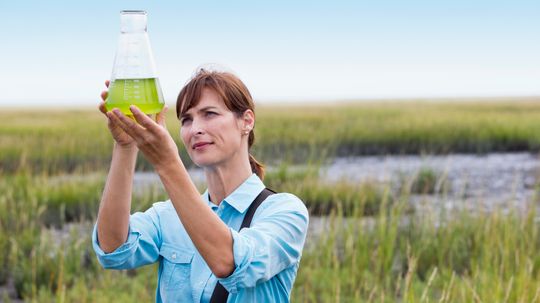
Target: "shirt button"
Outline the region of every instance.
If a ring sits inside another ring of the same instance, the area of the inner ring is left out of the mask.
[[[176,253],[173,253],[171,257],[172,257],[173,260],[176,259],[177,256]]]

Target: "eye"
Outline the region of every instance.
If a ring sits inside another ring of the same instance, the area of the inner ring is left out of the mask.
[[[207,117],[211,117],[217,115],[219,115],[215,112],[211,111],[206,111],[205,114]]]
[[[191,122],[192,119],[189,117],[183,117],[181,120],[181,124],[183,127],[186,123]]]

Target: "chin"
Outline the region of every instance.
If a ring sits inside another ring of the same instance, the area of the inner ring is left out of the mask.
[[[210,167],[214,165],[216,161],[214,160],[216,159],[211,159],[210,157],[204,156],[196,156],[198,157],[193,157],[191,158],[194,164],[199,167],[201,168]]]

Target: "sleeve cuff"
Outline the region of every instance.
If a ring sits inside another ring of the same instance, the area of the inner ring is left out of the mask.
[[[97,232],[97,224],[95,224],[94,229],[92,235],[92,240],[93,248],[101,265],[105,268],[116,268],[121,269],[121,265],[124,264],[137,248],[137,244],[140,236],[140,232],[132,231],[130,225],[128,232],[128,237],[125,243],[118,247],[117,249],[110,253],[105,253],[99,245],[98,237]]]
[[[234,262],[235,268],[232,274],[227,277],[223,278],[217,278],[218,280],[229,293],[236,293],[238,290],[238,286],[240,279],[244,273],[247,267],[246,264],[249,264],[250,260],[248,252],[249,250],[248,246],[243,237],[238,232],[231,228],[229,228],[233,241],[233,250]]]

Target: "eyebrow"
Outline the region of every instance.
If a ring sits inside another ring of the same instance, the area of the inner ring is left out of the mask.
[[[204,112],[208,110],[219,110],[219,108],[214,106],[206,106],[208,107],[204,107],[198,110],[198,112]],[[186,112],[182,116],[181,114],[181,118],[185,117],[189,117],[192,115]]]
[[[206,106],[208,107],[204,107],[198,110],[198,112],[203,112],[209,110],[217,110],[218,108],[219,107],[211,106]]]

